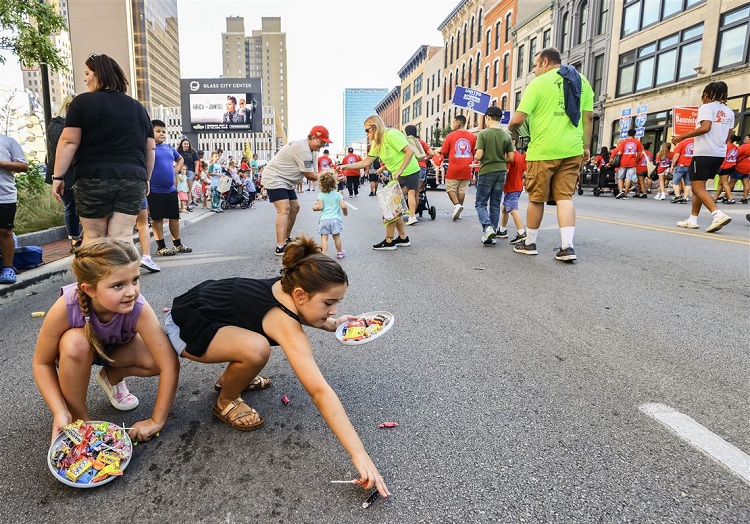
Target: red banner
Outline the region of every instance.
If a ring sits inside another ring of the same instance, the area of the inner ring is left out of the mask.
[[[695,129],[698,115],[698,106],[681,106],[679,107],[673,107],[672,130],[673,136],[678,136]]]

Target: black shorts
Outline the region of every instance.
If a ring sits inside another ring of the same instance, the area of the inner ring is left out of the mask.
[[[734,168],[732,167],[730,168],[720,169],[718,174],[721,176],[727,176],[731,175],[734,171]]]
[[[409,190],[418,191],[419,187],[420,177],[420,171],[417,171],[411,174],[399,176],[398,181],[401,187]]]
[[[153,220],[174,219],[179,219],[179,201],[177,192],[175,191],[171,193],[150,193],[147,198],[148,199],[149,213]]]
[[[724,161],[724,157],[694,156],[691,163],[688,171],[691,182],[695,180],[702,181],[706,181],[714,178],[719,171],[721,165]]]
[[[14,222],[17,209],[17,203],[4,203],[0,205],[0,229],[14,229]]]
[[[274,202],[280,200],[297,200],[298,197],[294,189],[285,189],[282,188],[278,189],[267,189],[267,195],[270,202]]]
[[[138,214],[141,208],[141,203],[146,196],[147,184],[146,180],[128,179],[102,179],[82,178],[77,180],[73,189],[75,197],[76,207],[79,217],[93,219],[111,217],[116,212],[134,216]]]
[[[346,189],[346,182],[343,181],[339,181],[338,184],[337,189],[338,187],[338,191],[342,191]]]
[[[379,175],[375,173],[371,173],[369,174],[368,175],[368,180],[371,182],[375,182],[375,183],[379,182]]]

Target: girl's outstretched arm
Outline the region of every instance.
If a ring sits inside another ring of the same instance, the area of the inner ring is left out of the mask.
[[[72,422],[72,418],[62,393],[57,373],[56,362],[59,352],[59,343],[64,333],[69,329],[65,299],[61,296],[48,311],[38,336],[32,365],[34,378],[38,388],[50,410],[53,417],[52,442],[64,427]]]
[[[324,378],[314,359],[310,342],[299,323],[298,323],[276,308],[267,314],[263,322],[263,327],[267,334],[281,345],[292,368],[303,386],[309,394],[332,431],[349,455],[360,476],[360,484],[368,490],[375,486],[384,498],[390,494],[383,479],[365,449],[336,394]]]
[[[131,437],[139,441],[146,441],[163,428],[174,401],[180,368],[178,358],[159,321],[151,306],[146,302],[143,307],[136,326],[137,330],[150,352],[159,371],[159,382],[155,404],[151,418],[135,423],[129,433]]]

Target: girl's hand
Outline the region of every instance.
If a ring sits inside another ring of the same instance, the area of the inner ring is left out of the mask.
[[[377,488],[381,496],[385,498],[389,496],[390,493],[383,479],[367,453],[365,453],[360,457],[352,457],[352,462],[359,474],[360,478],[357,483],[365,489]]]
[[[333,319],[331,316],[331,320],[333,320],[333,329],[329,330],[332,332],[335,332],[337,328],[341,325],[346,322],[357,320],[358,317],[350,315],[343,315],[337,319]]]
[[[58,437],[63,430],[63,428],[73,422],[70,413],[66,411],[65,413],[61,413],[53,416],[53,425],[52,432],[51,443]]]
[[[163,428],[163,424],[158,424],[150,418],[134,423],[132,428],[127,432],[130,438],[135,441],[142,442],[150,440],[153,436]]]

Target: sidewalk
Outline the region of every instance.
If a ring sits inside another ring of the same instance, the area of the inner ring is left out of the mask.
[[[0,285],[0,301],[6,301],[12,299],[14,295],[20,291],[27,290],[32,286],[49,279],[58,277],[63,280],[70,271],[70,265],[73,255],[70,251],[71,244],[64,227],[57,227],[45,231],[26,234],[18,236],[19,245],[24,246],[38,245],[43,248],[43,265],[27,270],[19,270],[16,283],[8,285],[4,284]],[[192,213],[180,213],[180,225],[181,229],[188,225],[199,221],[213,214],[206,209],[196,207]],[[166,220],[164,226],[165,235],[169,238],[167,222]],[[138,243],[138,237],[135,233],[133,242]]]

